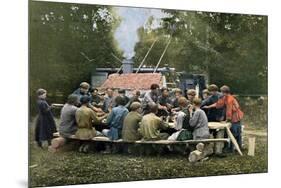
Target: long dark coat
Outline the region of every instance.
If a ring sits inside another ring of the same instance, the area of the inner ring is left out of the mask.
[[[46,100],[40,99],[37,100],[38,113],[38,117],[36,122],[35,133],[35,141],[40,141],[49,140],[53,138],[53,133],[56,132],[57,132],[56,127],[56,126],[51,109]]]

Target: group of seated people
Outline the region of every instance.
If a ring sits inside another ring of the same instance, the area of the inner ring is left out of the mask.
[[[118,94],[111,88],[107,88],[105,93],[99,93],[99,89],[93,88],[91,89],[88,83],[82,82],[77,90],[68,96],[67,102],[63,107],[61,111],[61,122],[59,126],[59,132],[62,137],[66,139],[73,135],[80,140],[89,140],[97,136],[103,136],[107,137],[111,140],[116,140],[120,139],[131,142],[139,140],[151,141],[156,140],[168,140],[175,141],[208,139],[211,133],[208,127],[208,122],[213,121],[219,122],[224,120],[232,122],[232,131],[239,145],[241,146],[241,121],[243,114],[236,99],[230,94],[230,90],[228,86],[221,87],[221,92],[218,91],[218,87],[213,84],[203,91],[202,100],[193,88],[186,91],[186,97],[181,89],[175,89],[171,91],[167,88],[161,88],[156,84],[152,84],[150,90],[144,93],[142,98],[140,91],[134,91],[130,97],[126,95],[125,90],[118,90]]]

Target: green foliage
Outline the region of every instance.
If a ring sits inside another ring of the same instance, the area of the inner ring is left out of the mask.
[[[136,46],[136,59],[139,61],[144,55],[151,43],[151,38],[161,38],[163,42],[159,43],[156,49],[151,51],[150,58],[146,59],[148,64],[152,63],[152,60],[158,60],[165,45],[164,39],[172,35],[172,41],[163,60],[162,65],[167,64],[174,67],[178,70],[194,73],[205,73],[209,78],[210,83],[215,83],[219,85],[228,84],[235,93],[252,94],[267,94],[267,17],[263,16],[200,12],[193,12],[170,10],[163,10],[171,16],[163,19],[163,27],[153,31],[140,29],[140,42]]]
[[[111,13],[111,8],[106,6],[60,3],[40,2],[30,1],[30,18],[29,22],[30,40],[30,90],[31,102],[34,101],[34,95],[37,88],[46,88],[49,92],[50,97],[57,102],[64,102],[64,98],[75,89],[78,87],[80,82],[85,81],[90,81],[90,76],[96,66],[109,67],[118,65],[109,53],[121,54],[114,46],[113,31],[118,20]],[[53,97],[61,95],[63,99]]]

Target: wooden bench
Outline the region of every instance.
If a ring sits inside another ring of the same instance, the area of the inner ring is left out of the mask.
[[[194,144],[201,143],[220,142],[230,142],[230,139],[226,138],[218,138],[210,139],[194,140],[176,141],[162,140],[148,141],[144,140],[132,141],[125,141],[121,139],[115,140],[110,140],[109,138],[102,136],[97,136],[89,140],[84,140],[86,141],[99,142],[118,143],[137,144],[158,144],[163,145],[182,144]],[[73,135],[69,137],[69,139],[80,140],[82,140],[75,137],[77,136]],[[55,137],[60,137],[59,133],[57,132],[52,135]]]
[[[214,153],[214,149],[215,145],[214,143],[229,143],[231,139],[225,138],[214,138],[198,140],[173,141],[167,140],[162,140],[148,141],[144,140],[132,141],[125,141],[121,139],[115,140],[111,140],[108,138],[103,136],[99,136],[95,137],[90,140],[82,140],[75,137],[75,135],[73,135],[68,138],[72,140],[83,141],[85,141],[95,143],[116,144],[120,146],[120,145],[124,144],[128,146],[129,145],[142,145],[145,151],[149,147],[153,146],[158,145],[161,152],[161,148],[160,145],[169,147],[176,146],[180,146],[185,148],[189,148],[190,152],[191,151],[198,147],[196,146],[202,144],[207,147],[205,147],[202,155],[198,156],[195,157],[196,160],[200,160],[203,158]],[[58,148],[63,145],[64,145],[65,139],[61,137],[60,137],[59,133],[54,133],[54,137],[57,139],[53,139],[52,144],[55,147],[51,148],[50,146],[49,151],[54,152],[58,151]],[[204,157],[200,157],[200,156],[204,156]],[[59,139],[56,141],[54,140]],[[193,154],[192,151],[191,154]]]
[[[136,144],[157,145],[168,145],[166,146],[173,145],[184,145],[187,147],[201,143],[205,144],[206,145],[210,145],[210,143],[215,143],[219,145],[221,143],[227,143],[232,142],[240,155],[243,155],[235,139],[230,130],[231,125],[230,123],[222,122],[209,122],[208,126],[210,130],[211,129],[214,129],[218,131],[226,131],[227,134],[229,138],[214,138],[198,140],[194,140],[176,141],[164,140],[148,141],[144,140],[132,141],[125,141],[121,139],[117,140],[111,140],[108,138],[103,136],[99,136],[95,137],[90,140],[82,140],[75,137],[75,135],[70,136],[69,139],[76,140],[84,141],[97,142],[109,143],[132,144]],[[59,138],[64,142],[62,136],[61,138],[58,132],[54,133],[54,137]],[[57,143],[56,146],[60,146],[60,143]]]

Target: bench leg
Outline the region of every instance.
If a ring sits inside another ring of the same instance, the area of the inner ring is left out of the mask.
[[[224,145],[224,142],[218,142],[216,143],[215,144],[215,154],[222,154],[223,149]],[[224,136],[225,130],[221,129],[218,131],[217,130],[216,137],[217,138],[224,138]]]

